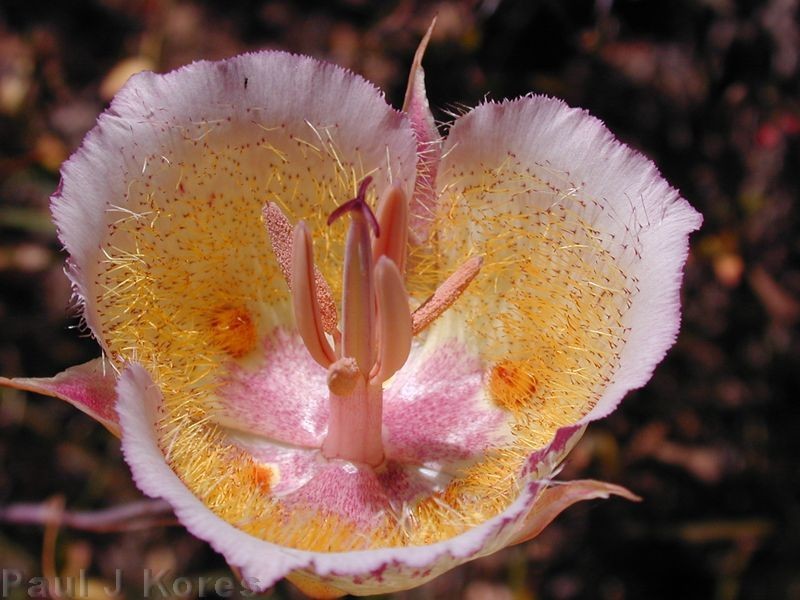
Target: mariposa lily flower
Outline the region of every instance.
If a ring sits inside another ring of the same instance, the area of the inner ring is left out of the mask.
[[[590,422],[611,412],[627,392],[644,384],[675,338],[679,324],[679,291],[689,236],[702,219],[661,177],[652,163],[616,140],[600,121],[555,99],[539,96],[485,103],[456,119],[442,139],[429,111],[421,67],[423,44],[413,65],[403,111],[390,108],[378,90],[359,76],[311,58],[269,51],[191,65],[165,75],[138,74],[124,87],[62,171],[62,184],[51,200],[54,219],[69,256],[68,270],[87,325],[103,349],[103,357],[48,379],[5,379],[4,384],[64,398],[117,434],[137,485],[148,495],[165,498],[190,532],[207,541],[258,590],[286,576],[313,595],[369,594],[414,587],[464,562],[536,536],[563,508],[584,499],[631,494],[619,486],[595,481],[554,482],[559,464]]]

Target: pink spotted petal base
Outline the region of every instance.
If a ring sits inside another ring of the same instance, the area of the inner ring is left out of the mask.
[[[306,586],[313,584],[361,595],[406,589],[417,586],[462,563],[491,553],[531,533],[537,521],[530,511],[547,486],[546,480],[522,482],[520,495],[504,512],[462,534],[442,542],[423,546],[329,553],[303,551],[279,546],[254,538],[219,518],[194,496],[168,466],[157,442],[155,425],[162,401],[160,390],[141,366],[133,364],[123,372],[118,388],[119,400],[117,407],[122,431],[123,451],[137,484],[146,494],[166,499],[173,507],[179,519],[194,535],[207,541],[233,565],[240,568],[249,586],[255,589],[266,589],[288,574],[303,581]],[[551,445],[541,451],[542,461],[556,466],[579,432],[577,428],[558,436]],[[342,464],[334,461],[320,471],[322,477],[303,492],[309,499],[335,477]],[[555,499],[556,505],[565,507],[569,504]],[[548,519],[552,511],[542,518]]]

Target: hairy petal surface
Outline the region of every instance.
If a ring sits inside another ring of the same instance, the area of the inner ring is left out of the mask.
[[[417,350],[385,391],[384,438],[392,456],[421,464],[428,462],[443,464],[477,459],[492,448],[499,447],[509,439],[508,412],[494,407],[482,392],[483,365],[475,356],[465,351],[462,345],[452,340]]]
[[[212,417],[219,424],[287,444],[309,447],[320,447],[327,429],[329,412],[326,370],[313,360],[299,336],[284,329],[278,329],[266,337],[262,345],[263,357],[258,363],[241,365],[233,361],[225,365],[219,375],[218,407]]]
[[[169,467],[158,441],[157,429],[160,415],[165,406],[162,393],[147,372],[140,365],[132,364],[123,373],[118,387],[119,401],[117,406],[122,430],[123,451],[137,484],[146,494],[168,500],[182,523],[195,535],[207,541],[231,563],[241,569],[244,575],[256,589],[265,589],[290,572],[298,572],[304,577],[350,593],[367,594],[406,589],[420,584],[463,562],[497,551],[522,535],[530,509],[545,486],[543,482],[529,481],[523,483],[519,497],[502,513],[449,540],[428,545],[347,552],[309,552],[280,546],[257,539],[216,515],[191,492]],[[556,463],[567,447],[568,436],[541,451],[549,463]]]
[[[289,292],[262,220],[263,206],[273,201],[293,224],[303,219],[320,249],[315,265],[340,297],[343,228],[327,226],[326,218],[338,205],[350,199],[368,175],[373,181],[368,200],[391,184],[409,196],[416,173],[416,142],[408,117],[388,106],[379,91],[365,80],[338,67],[308,58],[267,51],[215,63],[199,62],[162,76],[146,73],[133,77],[63,169],[63,185],[53,198],[52,210],[60,235],[71,256],[70,274],[84,305],[84,317],[115,367],[120,369],[133,360],[145,365],[164,396],[156,431],[169,466],[200,499],[231,523],[259,513],[264,516],[248,524],[252,533],[268,537],[279,528],[268,509],[276,496],[295,489],[309,473],[308,449],[319,444],[327,419],[327,391],[323,385],[309,399],[293,395],[288,379],[308,375],[312,384],[318,372],[295,358],[306,349],[269,338],[276,329],[294,330]],[[237,368],[244,374],[266,368],[273,378],[225,380]],[[268,415],[244,393],[263,394],[274,412]],[[290,447],[281,451],[252,440],[253,433]]]
[[[293,221],[306,218],[316,239],[328,237],[321,220],[339,203],[350,198],[362,177],[371,173],[379,190],[391,181],[412,191],[416,158],[414,137],[404,116],[387,106],[379,91],[363,79],[340,68],[308,58],[275,52],[250,54],[215,63],[199,62],[162,76],[145,72],[132,78],[62,170],[62,185],[53,198],[52,209],[59,234],[71,256],[71,276],[85,304],[85,318],[101,344],[115,351],[115,325],[105,316],[114,298],[144,275],[137,268],[147,250],[170,252],[176,271],[171,281],[191,278],[182,291],[197,292],[205,287],[238,289],[246,280],[251,297],[276,301],[274,287],[286,292],[276,280],[276,267],[260,224],[260,211],[267,200],[277,202]],[[326,276],[339,264],[338,245],[333,243],[321,267]],[[180,264],[206,250],[205,272]],[[233,274],[218,280],[233,263],[251,266],[232,268]],[[212,225],[218,242],[208,239]],[[169,282],[157,281],[163,291]]]
[[[626,392],[643,384],[675,338],[679,324],[679,292],[682,268],[688,252],[688,234],[699,226],[701,218],[660,176],[652,162],[617,141],[599,120],[552,98],[533,96],[499,104],[487,103],[456,120],[447,139],[436,183],[441,197],[435,228],[439,244],[434,256],[446,273],[475,253],[485,259],[480,273],[457,305],[481,357],[493,365],[492,394],[498,402],[511,406],[532,436],[531,442],[538,447],[561,426],[597,418],[610,412]]]

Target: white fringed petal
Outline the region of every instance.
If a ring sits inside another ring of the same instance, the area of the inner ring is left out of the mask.
[[[188,170],[208,157],[207,147],[218,153],[238,147],[251,149],[241,153],[236,164],[241,186],[228,191],[266,203],[275,186],[264,154],[272,153],[273,160],[291,159],[282,178],[307,196],[315,196],[313,179],[321,163],[340,163],[345,169],[370,171],[379,190],[391,181],[412,192],[416,159],[415,141],[406,117],[386,104],[381,92],[362,78],[334,65],[280,52],[264,52],[243,55],[220,62],[197,62],[162,76],[147,72],[135,75],[118,94],[78,150],[62,167],[62,182],[52,199],[52,212],[61,239],[70,254],[70,275],[77,293],[86,305],[85,319],[103,345],[100,319],[93,305],[96,275],[104,258],[100,250],[113,222],[125,218],[154,219],[128,200],[149,181],[159,193],[168,193],[180,186],[181,172],[166,173],[168,166],[185,159]],[[200,185],[208,192],[225,185],[231,175],[223,170]],[[296,199],[288,185],[283,203],[290,207]],[[344,198],[315,198],[318,210],[320,200],[348,200]]]
[[[455,121],[446,142],[436,187],[443,195],[455,199],[442,210],[470,210],[475,220],[464,227],[465,246],[480,254],[484,246],[497,243],[486,236],[508,234],[508,247],[496,255],[509,262],[540,252],[534,240],[546,240],[556,226],[568,222],[555,249],[595,242],[597,248],[585,250],[584,265],[606,261],[626,278],[629,306],[619,305],[620,325],[625,331],[616,367],[609,368],[598,400],[581,422],[597,419],[610,413],[628,391],[643,386],[676,338],[680,320],[679,291],[688,250],[688,234],[699,227],[703,218],[663,179],[651,161],[618,141],[602,122],[582,110],[571,108],[560,100],[539,96],[530,96],[512,101],[483,104]],[[554,293],[576,290],[576,269],[557,271],[559,281],[552,285]],[[507,310],[499,294],[495,300],[486,296],[473,305],[491,316]],[[506,284],[509,289],[537,285],[536,277],[525,279],[513,272]],[[532,229],[536,225],[542,229],[538,239],[507,233]],[[484,229],[486,220],[501,223],[495,230]],[[582,230],[571,240],[576,222]],[[452,256],[454,266],[464,257]],[[550,323],[553,331],[563,324]],[[549,324],[536,324],[539,331]]]
[[[642,260],[631,267],[638,277],[639,289],[625,318],[625,324],[629,329],[625,345],[621,353],[619,366],[612,381],[592,411],[583,419],[584,423],[604,417],[613,411],[628,391],[638,389],[648,382],[655,368],[676,340],[680,326],[680,291],[683,275],[683,268],[689,252],[688,234],[700,227],[702,217],[681,198],[665,209],[661,223],[641,233],[642,251]]]

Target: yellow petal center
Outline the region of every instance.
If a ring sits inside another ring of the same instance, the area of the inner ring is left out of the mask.
[[[591,409],[615,371],[625,334],[622,318],[635,286],[607,247],[602,232],[564,203],[555,202],[554,191],[542,181],[507,162],[453,175],[453,182],[443,189],[432,222],[433,244],[413,249],[404,266],[412,304],[417,306],[472,257],[481,256],[480,276],[469,284],[458,303],[421,335],[427,345],[455,338],[470,346],[485,364],[484,395],[513,414],[513,440],[455,474],[450,486],[406,508],[403,515],[386,514],[380,524],[368,533],[318,507],[314,511],[288,512],[270,491],[282,475],[232,444],[214,421],[219,371],[231,361],[247,366],[258,361],[260,342],[276,325],[293,322],[289,292],[264,230],[261,215],[265,202],[272,200],[296,220],[306,220],[320,258],[316,262],[334,297],[341,298],[344,230],[323,223],[341,199],[352,197],[368,171],[356,151],[345,153],[332,142],[327,148],[302,130],[266,129],[258,143],[228,144],[199,126],[169,147],[142,158],[143,172],[129,173],[128,195],[109,207],[110,223],[96,271],[89,274],[106,351],[117,368],[129,361],[142,362],[164,394],[165,412],[159,425],[160,443],[169,464],[193,492],[221,517],[258,537],[297,548],[330,550],[428,543],[450,537],[501,512],[516,497],[518,469],[532,450],[545,446],[559,426],[572,424]],[[534,210],[515,203],[520,195],[549,195],[550,200]]]

